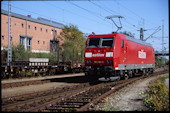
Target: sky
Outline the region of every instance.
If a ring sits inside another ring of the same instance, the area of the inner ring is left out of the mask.
[[[114,16],[112,15],[122,16],[121,21],[122,29],[118,31],[125,31],[130,32],[134,35],[136,39],[140,39],[140,28],[143,28],[147,31],[144,31],[144,39],[148,38],[147,39],[146,42],[151,43],[156,51],[162,51],[162,35],[164,38],[164,50],[169,52],[169,1],[167,0],[81,0],[83,1],[78,0],[72,1],[74,0],[66,0],[50,1],[11,1],[11,12],[21,14],[26,16],[30,14],[32,18],[36,18],[41,17],[61,23],[65,25],[73,25],[77,26],[80,31],[87,34],[91,34],[93,31],[97,34],[108,34],[112,32],[117,30],[117,28],[111,20],[106,18],[108,16]],[[1,1],[1,9],[8,11],[8,1]],[[118,18],[113,18],[117,25],[120,26]],[[153,37],[147,38],[152,34],[152,33],[156,33],[151,36]],[[157,32],[154,31],[160,27],[160,31],[159,29]]]

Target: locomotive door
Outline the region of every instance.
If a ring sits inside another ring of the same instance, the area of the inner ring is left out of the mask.
[[[127,40],[124,40],[124,53],[123,51],[124,55],[124,64],[128,64],[127,63],[127,59],[128,61],[127,56],[127,46],[128,48],[127,44]],[[126,69],[126,65],[125,66]]]
[[[125,69],[126,65],[125,64],[127,64],[127,41],[126,40],[122,40],[121,47],[121,58],[122,64],[124,64],[124,66],[123,66]]]
[[[126,70],[127,68],[128,61],[127,56],[127,48],[128,50],[127,46],[128,42],[127,44],[127,40],[122,40],[121,43],[121,47],[120,60],[120,65],[121,63],[120,69],[122,70]]]

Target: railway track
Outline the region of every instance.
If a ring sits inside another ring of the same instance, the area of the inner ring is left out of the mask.
[[[58,75],[56,76],[52,77],[54,76],[52,76],[40,79],[34,80],[27,80],[27,81],[23,79],[24,81],[15,82],[5,83],[1,83],[1,88],[3,89],[10,88],[19,87],[33,85],[42,84],[46,83],[50,83],[52,79],[53,81],[53,79],[58,76],[62,76],[63,75]],[[66,78],[67,76],[68,75],[70,74],[66,74]],[[67,80],[69,78],[68,76]],[[17,78],[16,80],[18,81]]]
[[[64,112],[83,111],[87,111],[92,110],[92,109],[96,103],[97,104],[100,100],[104,98],[110,94],[128,85],[129,84],[133,83],[138,80],[141,79],[148,77],[149,76],[142,76],[138,77],[132,78],[128,80],[123,80],[115,82],[104,83],[100,83],[96,85],[89,85],[88,83],[84,83],[79,85],[68,87],[57,89],[41,92],[17,96],[14,97],[2,98],[1,104],[2,106],[2,111],[9,111],[14,112],[18,111],[37,112]],[[165,70],[167,71],[163,71],[152,74],[152,75],[156,75],[166,73],[169,71]]]
[[[74,92],[78,89],[80,90],[81,89],[88,86],[90,84],[85,83],[85,84],[76,85],[62,88],[59,88],[51,90],[43,91],[21,95],[10,97],[2,98],[1,104],[2,106],[2,111],[25,111],[25,110],[30,108],[33,107],[40,105],[43,103],[48,102],[56,98],[58,98],[63,97],[67,95],[72,94],[72,92]]]
[[[1,88],[3,89],[8,88],[18,87],[32,85],[41,84],[48,83],[51,81],[49,80],[32,80],[34,81],[29,81],[19,82],[5,83],[1,84]]]

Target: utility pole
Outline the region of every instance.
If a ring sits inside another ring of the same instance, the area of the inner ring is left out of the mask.
[[[10,66],[10,62],[12,61],[12,49],[11,45],[12,47],[11,40],[11,1],[8,1],[8,48],[7,61],[8,62],[7,65]]]
[[[153,36],[151,35],[153,35],[159,31],[160,29],[161,31],[160,27],[160,26],[156,29],[155,30],[150,36],[143,40],[145,41],[151,37]],[[150,30],[154,30],[152,29],[147,29]]]
[[[53,28],[53,64],[54,66],[54,61],[55,49],[56,49],[55,46],[55,28]],[[52,22],[52,21],[51,20],[51,22]]]
[[[162,20],[162,54],[163,52],[162,60],[162,64],[164,64],[164,58],[163,60],[164,56],[164,20]]]
[[[27,21],[28,15],[26,18],[26,36],[24,40],[25,41],[25,45],[24,46],[25,50],[27,50]]]
[[[140,30],[138,30],[136,31],[140,31],[140,40],[144,41],[144,31],[148,31],[144,29],[144,21],[146,21],[142,18],[141,17],[141,22],[139,23],[141,27]],[[142,29],[142,27],[143,27],[143,28]]]
[[[139,28],[141,29],[136,31],[140,31],[140,40],[142,40],[143,42],[144,38],[144,31],[148,31],[142,28]]]
[[[156,29],[146,29],[148,30],[141,28],[139,28],[141,29],[136,31],[140,31],[140,40],[145,41],[150,38],[150,37],[156,33],[160,30],[161,30],[160,27],[160,26]],[[144,39],[144,31],[148,31],[149,30],[155,30],[150,36]]]

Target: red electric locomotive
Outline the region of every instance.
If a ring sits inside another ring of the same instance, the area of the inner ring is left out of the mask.
[[[109,80],[123,78],[128,79],[128,77],[131,77],[135,75],[139,75],[144,74],[153,73],[155,65],[155,62],[154,49],[151,44],[145,42],[131,37],[125,36],[124,34],[120,33],[112,33],[114,34],[98,35],[94,35],[96,34],[89,35],[87,41],[86,40],[85,57],[85,75],[89,77],[95,77],[100,78],[104,77],[105,80]]]

